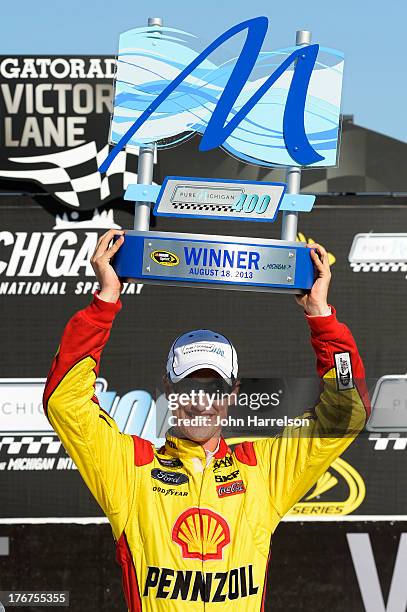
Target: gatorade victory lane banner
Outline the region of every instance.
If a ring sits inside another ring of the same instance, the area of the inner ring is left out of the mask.
[[[97,516],[101,514],[42,413],[41,404],[42,388],[67,318],[90,301],[96,286],[89,260],[99,236],[110,227],[130,228],[132,216],[127,210],[109,207],[86,213],[74,211],[47,212],[28,198],[9,197],[0,210],[0,314],[3,325],[0,365],[0,488],[2,492],[1,517],[66,517]],[[283,382],[283,396],[289,404],[293,395],[297,399],[292,409],[298,415],[315,400],[314,386],[308,383],[315,377],[315,359],[303,315],[292,296],[212,291],[138,284],[124,286],[123,308],[115,323],[102,363],[97,390],[105,409],[114,413],[123,431],[145,435],[148,418],[155,405],[151,398],[162,377],[171,341],[183,331],[207,326],[231,337],[239,353],[240,373],[244,379],[275,379]],[[330,254],[333,276],[330,302],[336,306],[339,318],[351,327],[365,362],[371,392],[380,378],[404,374],[407,333],[403,300],[395,299],[405,289],[407,280],[402,261],[390,268],[347,261],[356,234],[379,232],[391,236],[407,223],[407,210],[395,198],[320,198],[318,204],[330,204],[302,221],[303,240],[324,242]],[[406,514],[407,496],[403,483],[407,461],[407,433],[366,432],[329,470],[322,481],[291,511],[294,518],[327,515],[390,516]],[[203,220],[184,220],[188,232],[214,232],[214,222]],[[278,222],[272,230],[260,223],[254,230],[247,224],[248,234],[277,238],[280,230]],[[176,220],[161,218],[156,221],[157,230],[175,230]],[[228,222],[227,231],[238,233],[238,222]],[[365,260],[376,256],[365,248],[362,254]],[[394,400],[402,407],[405,400],[402,395]],[[228,430],[227,437],[236,437],[236,432]]]
[[[84,209],[92,209],[114,198],[121,197],[129,182],[137,182],[137,151],[120,153],[114,165],[102,177],[97,168],[108,153],[107,137],[112,106],[115,57],[39,56],[28,58],[21,56],[0,56],[0,179],[12,179],[17,182],[26,181],[33,183],[68,207]]]

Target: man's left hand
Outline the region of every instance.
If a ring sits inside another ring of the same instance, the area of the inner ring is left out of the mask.
[[[324,247],[316,243],[306,246],[312,250],[310,254],[312,259],[316,276],[314,283],[309,293],[301,296],[295,296],[297,303],[301,305],[307,314],[314,316],[326,315],[329,311],[328,298],[328,292],[331,276],[328,254]]]

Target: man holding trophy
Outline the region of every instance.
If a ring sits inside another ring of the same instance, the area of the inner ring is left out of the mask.
[[[100,238],[91,262],[101,288],[86,308],[76,313],[67,324],[49,374],[44,394],[44,408],[51,423],[95,498],[109,519],[117,546],[117,559],[122,568],[124,593],[129,610],[259,610],[264,608],[267,572],[272,535],[281,519],[307,492],[363,429],[369,409],[362,361],[349,329],[337,320],[335,309],[327,303],[331,275],[327,251],[315,243],[310,253],[316,275],[311,290],[295,298],[303,308],[316,355],[322,390],[317,406],[305,413],[307,425],[286,428],[280,436],[244,442],[232,450],[222,436],[219,418],[228,414],[229,400],[185,404],[176,409],[177,424],[167,432],[164,446],[158,449],[142,438],[121,433],[114,420],[99,406],[94,387],[103,349],[108,340],[113,322],[120,309],[121,282],[110,262],[125,240],[124,231],[110,230]],[[179,335],[170,349],[164,381],[167,394],[217,388],[235,394],[239,393],[237,354],[231,342],[219,333],[208,330],[196,330]],[[205,414],[204,425],[190,426],[191,418]]]

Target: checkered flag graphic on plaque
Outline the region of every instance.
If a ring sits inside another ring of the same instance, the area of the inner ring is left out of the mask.
[[[183,210],[204,211],[219,212],[223,212],[223,213],[232,211],[231,204],[218,204],[196,203],[181,203],[173,202],[172,207],[177,210]]]

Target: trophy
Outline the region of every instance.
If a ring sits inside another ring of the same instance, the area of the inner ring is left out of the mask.
[[[200,52],[190,48],[191,34],[163,26],[160,18],[149,18],[148,26],[124,32],[120,37],[110,138],[113,148],[100,167],[101,172],[106,172],[124,146],[139,148],[138,182],[127,187],[124,198],[135,203],[134,230],[126,230],[124,243],[116,255],[113,264],[119,276],[135,282],[239,290],[302,293],[312,287],[314,272],[309,250],[304,243],[296,241],[299,212],[311,212],[316,196],[299,193],[302,168],[335,166],[337,162],[343,65],[343,53],[311,43],[311,32],[297,31],[296,46],[269,52],[261,51],[268,24],[267,17],[258,17],[233,26]],[[161,186],[152,184],[154,160],[160,149],[180,144],[198,132],[202,135],[199,149],[206,152],[219,146],[242,162],[269,168],[286,168],[286,182],[267,182],[184,176],[167,176]],[[281,239],[271,239],[156,231],[150,228],[151,207],[155,215],[180,218],[208,219],[274,223],[279,212],[283,214]],[[238,33],[248,31],[240,56],[218,66],[210,58],[213,52]]]

